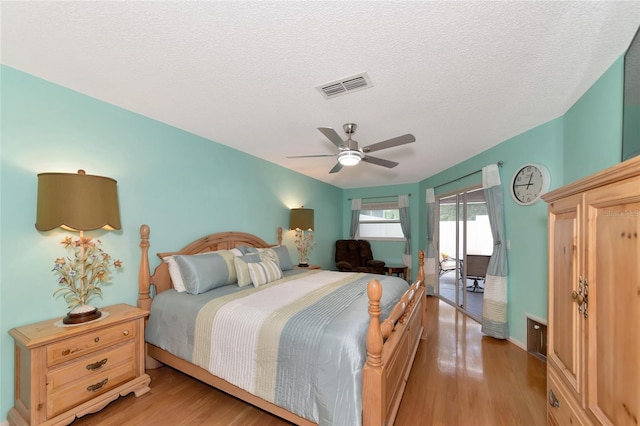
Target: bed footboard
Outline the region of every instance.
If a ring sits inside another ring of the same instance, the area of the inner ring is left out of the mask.
[[[368,286],[370,322],[367,337],[367,359],[363,371],[363,426],[372,426],[393,425],[413,362],[425,325],[426,296],[424,285],[424,254],[421,250],[419,254],[419,276],[398,302],[387,319],[380,323],[380,301],[382,294],[381,284],[376,280],[371,281]]]

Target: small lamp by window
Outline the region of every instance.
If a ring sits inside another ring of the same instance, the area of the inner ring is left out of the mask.
[[[118,268],[122,263],[118,260],[113,261],[110,256],[101,249],[100,242],[84,237],[84,232],[101,228],[109,230],[121,229],[117,191],[117,182],[113,179],[100,176],[87,175],[82,169],[77,174],[61,173],[42,173],[38,175],[37,214],[35,227],[41,231],[46,231],[59,227],[69,230],[81,232],[79,238],[75,241],[69,236],[62,241],[63,246],[71,253],[67,256],[56,259],[54,268],[60,287],[54,294],[62,293],[71,310],[63,320],[65,324],[81,323],[100,318],[102,314],[98,309],[88,304],[89,299],[95,296],[102,296],[101,285],[109,282],[111,266]]]
[[[314,210],[302,207],[291,209],[290,222],[290,229],[297,231],[295,243],[299,254],[299,267],[309,267],[308,259],[312,250],[315,245],[315,241],[312,241],[313,237],[314,221]]]

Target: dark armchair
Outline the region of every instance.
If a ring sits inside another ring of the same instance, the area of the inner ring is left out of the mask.
[[[385,262],[373,258],[371,247],[369,242],[365,240],[337,240],[335,256],[336,265],[339,271],[350,272],[364,272],[380,274],[385,274]]]

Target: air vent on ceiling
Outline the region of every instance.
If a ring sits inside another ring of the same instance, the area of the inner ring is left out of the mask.
[[[373,86],[369,77],[366,72],[352,76],[325,84],[317,87],[317,90],[327,99],[369,88]]]

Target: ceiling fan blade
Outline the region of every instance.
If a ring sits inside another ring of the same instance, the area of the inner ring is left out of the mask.
[[[392,161],[375,157],[365,155],[362,160],[370,163],[389,168],[393,168],[400,164],[399,163]]]
[[[317,129],[335,145],[338,147],[344,146],[344,142],[340,136],[338,134],[333,128],[324,127],[320,127]]]
[[[342,164],[338,162],[329,172],[330,174],[339,172],[342,168],[343,166]]]
[[[367,146],[362,148],[362,151],[366,153],[378,151],[384,149],[411,143],[416,141],[415,137],[411,134],[407,134],[400,136]]]
[[[288,156],[285,158],[306,158],[325,157],[334,157],[338,154],[319,154],[317,155],[308,155],[292,156]]]

